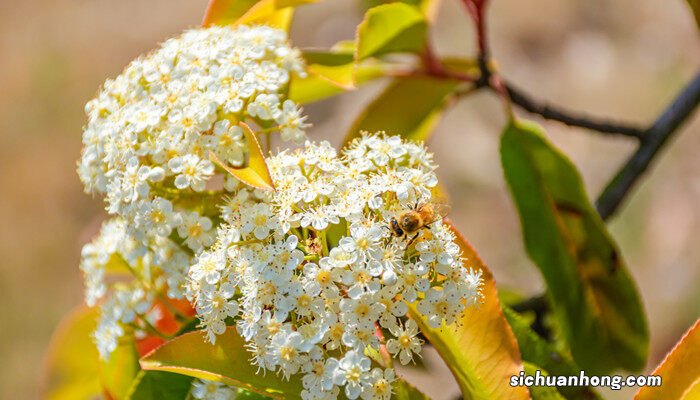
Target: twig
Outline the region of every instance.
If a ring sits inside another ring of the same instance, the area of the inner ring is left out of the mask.
[[[534,313],[535,318],[531,326],[534,332],[544,339],[549,340],[551,337],[551,331],[545,324],[544,320],[546,315],[550,310],[546,295],[542,294],[542,295],[533,296],[518,303],[511,305],[511,308],[518,313],[523,313],[529,311]]]
[[[586,115],[581,115],[534,100],[531,97],[504,80],[489,67],[490,51],[487,35],[485,12],[489,0],[461,0],[464,6],[475,24],[478,50],[478,61],[480,76],[469,80],[478,88],[487,87],[499,93],[507,102],[507,108],[510,113],[510,103],[514,104],[528,112],[539,115],[546,119],[558,121],[571,126],[581,127],[602,133],[629,136],[640,139],[645,130],[635,126],[604,120],[598,120]],[[445,77],[444,69],[439,67],[439,61],[432,55],[424,63],[428,68],[427,72],[440,71],[439,77]]]
[[[492,89],[502,95],[506,93],[511,102],[527,112],[539,115],[546,119],[561,122],[569,126],[580,127],[600,133],[632,137],[641,140],[645,133],[645,129],[634,125],[597,118],[561,108],[536,100],[516,87],[512,83],[504,82],[488,68],[488,63],[485,59],[479,58],[479,76],[473,76],[444,68],[428,47],[423,56],[424,70],[403,71],[393,74],[392,76],[401,78],[417,76],[428,76],[441,79],[452,79],[474,84],[472,87],[458,95],[470,94],[475,90],[486,88]]]
[[[505,83],[505,88],[512,102],[524,110],[528,112],[542,116],[543,118],[560,122],[570,126],[581,127],[602,133],[613,134],[635,137],[641,139],[644,134],[644,130],[640,128],[627,124],[623,124],[605,120],[599,120],[587,115],[578,115],[574,112],[551,106],[545,103],[536,101],[520,90],[516,88],[510,83]]]
[[[636,138],[640,144],[637,150],[607,186],[596,202],[596,207],[603,220],[613,215],[630,190],[647,169],[656,155],[680,126],[693,112],[700,101],[700,71],[695,77],[649,128],[645,129],[636,126],[604,120],[597,120],[589,116],[581,115],[537,101],[504,80],[489,67],[489,48],[485,26],[485,11],[488,0],[461,0],[474,22],[477,33],[479,77],[469,79],[474,85],[474,89],[487,87],[499,93],[506,101],[507,110],[510,114],[510,102],[531,113],[572,126],[581,127],[602,133],[627,136]],[[438,71],[444,76],[444,69],[440,67],[440,61],[431,53],[425,53],[429,56],[426,60],[427,72]]]
[[[475,23],[479,58],[483,60],[489,60],[489,50],[486,27],[485,11],[487,6],[488,0],[462,0],[462,2]]]
[[[637,150],[607,186],[596,202],[597,210],[603,219],[607,219],[613,215],[630,190],[647,169],[656,155],[684,122],[693,112],[700,102],[700,71],[694,78],[681,92],[645,133]]]

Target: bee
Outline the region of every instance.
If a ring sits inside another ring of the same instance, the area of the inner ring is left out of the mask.
[[[445,217],[450,208],[447,205],[434,202],[427,202],[421,205],[417,204],[390,220],[389,224],[389,228],[394,236],[401,238],[409,238],[408,246],[416,239],[419,234],[421,229],[429,228],[429,225]]]

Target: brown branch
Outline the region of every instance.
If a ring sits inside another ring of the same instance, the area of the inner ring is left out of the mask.
[[[480,76],[469,80],[476,89],[487,87],[499,93],[506,100],[507,112],[511,114],[510,103],[514,104],[528,112],[539,115],[546,119],[558,121],[570,126],[581,127],[602,133],[635,137],[639,142],[639,147],[606,187],[596,202],[596,207],[603,220],[613,215],[634,185],[647,169],[657,154],[683,123],[693,112],[700,102],[700,71],[649,128],[643,129],[636,126],[598,119],[559,108],[537,101],[504,80],[489,67],[489,48],[485,26],[485,11],[488,0],[461,0],[476,25]],[[429,60],[434,67],[436,63],[436,57],[431,54]]]
[[[506,90],[512,102],[524,110],[530,113],[539,115],[546,119],[561,122],[569,126],[580,127],[602,133],[620,135],[634,137],[640,139],[644,134],[644,129],[632,125],[619,123],[607,120],[597,119],[588,115],[578,114],[572,111],[563,109],[540,102],[533,99],[528,95],[516,88],[510,83],[505,83]]]
[[[469,13],[475,24],[478,49],[479,53],[479,59],[484,60],[489,60],[489,49],[487,37],[485,13],[488,2],[488,0],[462,0],[462,2],[468,13]]]
[[[658,153],[683,123],[693,112],[700,102],[700,71],[696,75],[644,134],[637,150],[606,187],[596,202],[597,210],[603,219],[607,219],[614,214],[631,189],[647,169]]]
[[[489,67],[490,51],[488,42],[485,16],[488,0],[461,0],[464,6],[475,24],[478,50],[478,63],[481,75],[474,81],[477,88],[488,87],[498,92],[508,102],[516,105],[528,112],[539,115],[546,119],[558,121],[570,126],[580,127],[603,133],[630,136],[639,139],[645,131],[637,127],[605,120],[598,120],[586,115],[581,115],[537,101],[504,80]],[[435,64],[435,56],[429,58],[430,64],[424,63],[429,67]],[[507,104],[508,112],[510,112],[510,104]],[[435,69],[441,71],[444,69]]]

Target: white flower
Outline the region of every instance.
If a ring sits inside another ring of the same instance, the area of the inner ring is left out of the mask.
[[[340,303],[340,308],[346,321],[350,323],[371,323],[377,320],[385,307],[383,304],[376,302],[374,296],[370,293],[365,293],[354,299],[350,298],[342,299]]]
[[[263,239],[267,237],[271,229],[274,229],[276,225],[276,221],[269,206],[263,203],[259,203],[252,206],[251,210],[244,215],[241,230],[242,233],[250,233],[252,232],[257,239]]]
[[[118,254],[129,240],[126,233],[126,227],[122,220],[116,219],[105,222],[102,226],[99,234],[92,242],[85,245],[82,250],[80,268],[83,273],[85,286],[85,299],[88,306],[94,306],[100,299],[104,297],[107,291],[107,285],[105,281],[107,267],[111,260],[114,254]]]
[[[118,178],[114,183],[115,190],[117,187],[124,202],[133,202],[140,198],[145,198],[149,192],[149,187],[147,181],[150,170],[148,166],[139,165],[137,157],[131,157],[127,163],[124,171],[120,172]]]
[[[383,247],[376,247],[370,250],[372,258],[369,262],[370,267],[373,272],[378,275],[381,274],[385,283],[392,285],[395,283],[397,278],[396,271],[402,264],[402,259],[403,249],[397,244],[391,243]]]
[[[177,232],[180,237],[184,239],[184,243],[196,252],[200,250],[204,247],[212,244],[215,238],[214,235],[212,222],[209,218],[200,216],[197,212],[192,212],[192,213],[181,215],[181,220],[177,228]]]
[[[279,96],[272,94],[261,94],[256,97],[254,101],[248,105],[247,110],[250,115],[254,117],[257,117],[263,120],[269,120],[277,118],[281,113],[279,106]]]
[[[190,272],[190,277],[197,281],[202,281],[212,285],[218,283],[221,277],[221,273],[226,266],[226,255],[221,251],[215,251],[211,252],[207,252],[200,254],[195,265],[192,266]]]
[[[393,392],[392,389],[392,384],[396,379],[394,371],[390,368],[383,370],[379,368],[372,369],[368,384],[363,389],[361,396],[364,400],[389,400]]]
[[[368,260],[370,253],[380,251],[379,246],[380,242],[383,237],[386,230],[376,223],[369,225],[362,223],[355,223],[350,226],[350,236],[342,238],[339,242],[340,247],[351,252],[356,252],[361,260]]]
[[[402,365],[406,365],[413,360],[413,354],[419,354],[423,345],[423,341],[417,336],[419,332],[417,325],[413,320],[409,320],[405,323],[404,327],[396,326],[389,329],[394,338],[388,339],[386,346],[387,350],[395,356],[399,355],[399,359]]]
[[[343,247],[339,246],[331,249],[328,257],[324,257],[319,261],[322,266],[326,264],[334,268],[343,268],[351,265],[357,260],[358,256],[354,251],[346,251]]]
[[[303,290],[296,298],[293,310],[300,316],[309,316],[320,315],[324,310],[324,304],[323,299],[319,297],[320,289],[317,285],[306,285]]]
[[[325,206],[309,210],[301,214],[301,227],[307,227],[311,226],[314,230],[320,231],[324,230],[331,224],[338,224],[339,219],[334,210],[333,207]]]
[[[212,162],[208,160],[201,160],[196,155],[190,154],[184,156],[171,159],[168,163],[170,170],[177,174],[174,182],[177,189],[186,189],[190,187],[196,191],[200,191],[204,190],[206,181],[214,172],[214,166]]]
[[[430,287],[430,281],[426,278],[426,274],[431,270],[428,266],[419,262],[417,263],[404,265],[401,269],[399,277],[398,284],[402,289],[402,296],[409,302],[415,302],[418,298],[418,293],[425,293]]]
[[[200,316],[205,325],[205,330],[208,336],[209,341],[214,342],[216,335],[223,334],[226,328],[225,319],[237,316],[239,309],[239,304],[231,298],[235,293],[233,285],[223,285],[218,289],[213,289],[205,291],[197,298],[196,311]]]
[[[334,358],[325,359],[321,358],[312,359],[308,368],[309,370],[302,380],[304,388],[312,392],[316,392],[331,391],[334,386],[333,380],[339,365],[338,361]]]
[[[301,350],[301,346],[303,342],[301,334],[287,328],[280,331],[273,335],[270,347],[270,354],[274,363],[280,367],[283,375],[287,378],[298,371],[304,358]]]
[[[148,232],[152,232],[156,235],[163,237],[169,236],[175,224],[175,215],[173,212],[173,207],[171,202],[163,198],[157,197],[151,202],[145,201],[140,204],[137,216],[135,222]]]
[[[243,138],[242,127],[235,125],[232,126],[230,120],[223,120],[215,122],[213,130],[213,134],[204,136],[204,146],[210,148],[223,160],[235,166],[240,166],[244,164],[246,146]]]
[[[342,336],[342,343],[349,348],[356,349],[359,351],[369,348],[375,349],[379,347],[379,339],[375,336],[376,328],[370,321],[354,321],[349,323],[347,328]]]
[[[453,323],[457,317],[461,309],[460,301],[461,297],[454,291],[437,290],[431,287],[426,294],[424,299],[418,302],[418,310],[427,317],[428,324],[434,328],[438,328],[444,320],[448,324]]]
[[[304,131],[309,125],[305,123],[306,117],[295,103],[289,100],[285,100],[283,104],[281,112],[275,117],[276,122],[283,127],[281,130],[281,138],[285,141],[291,141],[298,144],[302,143],[305,139],[305,135]]]
[[[139,284],[131,286],[123,286],[116,287],[113,291],[100,306],[101,313],[98,322],[97,328],[93,334],[94,339],[99,352],[102,359],[108,359],[110,355],[116,348],[119,340],[125,333],[124,325],[136,325],[136,317],[142,317],[152,306],[153,294],[145,292]]]
[[[124,335],[124,329],[117,321],[111,320],[106,320],[99,323],[93,335],[98,351],[102,359],[108,359],[110,355],[117,347],[119,338]]]
[[[343,269],[336,269],[332,263],[328,262],[320,266],[314,263],[306,263],[303,269],[304,275],[308,280],[306,285],[310,287],[310,290],[316,290],[331,291],[336,287],[336,283],[340,281],[340,274]]]
[[[351,349],[340,361],[334,377],[334,383],[338,385],[345,386],[345,394],[350,399],[355,399],[359,397],[362,391],[364,386],[370,382],[370,377],[369,372],[371,364],[370,359],[364,356],[360,352]]]

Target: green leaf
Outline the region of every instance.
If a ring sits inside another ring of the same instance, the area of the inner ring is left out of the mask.
[[[293,13],[293,7],[304,4],[314,2],[317,0],[210,0],[206,10],[202,26],[219,25],[242,24],[265,24],[283,29],[288,31]]]
[[[72,312],[62,320],[59,326],[53,334],[44,366],[41,394],[41,398],[49,400],[85,400],[99,398],[102,393],[102,388],[99,373],[99,356],[96,348],[91,338],[92,333],[96,327],[97,315],[97,310],[80,307]]]
[[[172,400],[184,400],[193,399],[189,396],[192,386],[193,377],[170,372],[156,371],[141,371],[134,380],[132,388],[126,399],[129,400],[159,400],[163,399]],[[250,392],[239,388],[235,400],[269,400],[270,398],[259,394]]]
[[[480,306],[467,309],[457,324],[436,329],[430,327],[423,316],[417,312],[414,304],[409,305],[410,317],[416,321],[422,332],[439,353],[455,377],[465,399],[476,400],[499,400],[526,399],[530,397],[526,387],[513,387],[509,385],[510,377],[519,374],[523,369],[516,339],[502,313],[493,276],[468,242],[452,227],[467,267],[482,271],[484,301]]]
[[[557,376],[570,376],[579,374],[580,368],[576,365],[568,354],[564,354],[557,350],[553,344],[544,340],[530,329],[529,325],[525,319],[517,313],[504,305],[503,311],[517,339],[519,348],[523,359],[526,363],[526,373],[527,371],[527,364],[536,365],[538,369]],[[586,387],[572,387],[562,386],[557,389],[563,396],[570,400],[583,400],[600,399],[600,397],[593,389]]]
[[[585,191],[581,177],[571,161],[549,143],[544,137],[539,127],[533,124],[511,121],[504,131],[501,142],[501,155],[505,176],[519,211],[527,252],[544,276],[555,313],[576,363],[591,373],[603,374],[617,368],[636,370],[643,368],[648,353],[649,337],[643,309],[635,286],[605,225],[590,203]]]
[[[210,160],[217,165],[244,183],[255,188],[267,190],[274,190],[274,184],[271,177],[261,148],[255,134],[247,124],[240,122],[241,126],[248,145],[249,158],[247,166],[243,168],[234,168],[229,166],[217,157],[214,152],[210,151],[209,156]]]
[[[635,400],[675,399],[684,400],[698,400],[700,394],[700,352],[700,318],[685,334],[663,361],[651,374],[661,376],[661,386],[652,386],[642,387],[635,396]]]
[[[427,77],[414,77],[394,80],[375,100],[370,103],[354,122],[345,137],[345,144],[349,143],[363,131],[375,132],[384,131],[394,135],[398,135],[406,139],[423,141],[427,140],[443,112],[451,94],[460,86],[461,82],[450,80],[440,80]]]
[[[365,0],[362,2],[364,10],[384,4],[391,3],[404,3],[418,8],[423,14],[429,22],[433,22],[437,14],[441,1],[442,0]]]
[[[696,22],[696,26],[700,27],[700,0],[687,0],[687,2],[691,9]]]
[[[237,333],[235,327],[229,327],[224,334],[218,336],[215,345],[206,342],[203,332],[191,332],[178,337],[166,343],[141,359],[141,367],[148,371],[164,371],[221,382],[276,399],[301,399],[302,383],[299,375],[293,375],[288,382],[273,374],[257,374],[258,368],[250,363],[251,354],[246,350],[244,341]],[[396,394],[393,398],[399,400],[429,399],[404,381],[397,379],[395,384]]]
[[[401,52],[419,52],[423,50],[426,41],[427,23],[425,17],[418,8],[402,3],[392,3],[371,8],[365,15],[364,19],[358,27],[356,36],[357,47],[354,59],[358,62],[367,58],[380,56],[388,53]]]
[[[541,386],[530,386],[529,390],[533,400],[567,400],[559,392],[557,387]],[[551,375],[538,366],[524,361],[524,371],[526,375],[533,376],[539,371],[542,376],[547,376]]]
[[[295,74],[291,76],[289,91],[289,98],[295,102],[303,104],[316,101],[342,93],[349,90],[354,90],[357,86],[386,75],[392,69],[391,65],[375,60],[368,60],[358,64],[354,64],[354,43],[352,48],[340,48],[336,45],[331,51],[304,50],[304,56],[307,66],[307,76],[301,77]]]
[[[186,400],[192,385],[193,377],[168,372],[156,371],[140,371],[134,380],[131,388],[126,398],[128,400],[158,400],[162,399],[175,400]]]
[[[224,334],[218,336],[215,344],[207,343],[202,332],[191,332],[178,337],[166,343],[141,359],[141,366],[144,370],[153,371],[167,371],[199,378],[222,382],[234,386],[277,399],[301,399],[300,395],[303,388],[301,380],[294,376],[289,381],[285,381],[273,374],[262,375],[257,373],[257,367],[250,364],[251,354],[246,350],[244,341],[237,333],[234,327],[230,327]]]

